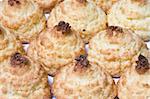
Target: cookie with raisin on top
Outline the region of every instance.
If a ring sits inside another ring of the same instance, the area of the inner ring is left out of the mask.
[[[47,30],[45,30],[39,35],[37,39],[35,39],[32,43],[31,41],[31,45],[28,50],[28,55],[35,60],[37,60],[42,64],[45,69],[49,74],[54,75],[56,72],[58,70],[65,65],[73,61],[76,56],[82,53],[84,53],[84,44],[78,33],[78,32],[75,31],[69,23],[63,21],[59,21],[54,27]]]
[[[150,97],[150,59],[147,57],[141,54],[137,57],[137,58],[135,63],[133,64],[131,68],[130,68],[124,73],[120,79],[118,86],[118,97],[121,99],[149,99]]]
[[[148,49],[146,45],[142,39],[132,31],[128,29],[119,27],[117,26],[110,26],[105,30],[100,32],[95,36],[93,37],[89,43],[88,59],[96,64],[100,64],[98,65],[103,68],[103,69],[111,74],[111,75],[116,77],[121,76],[122,73],[135,62],[135,58],[140,54],[138,53],[142,53],[142,55],[148,56]]]
[[[116,87],[111,76],[107,73],[104,72],[99,66],[89,62],[86,55],[80,55],[71,63],[62,68],[56,75],[54,80],[53,89],[54,97],[55,95],[57,99],[114,99],[116,95]]]
[[[47,74],[42,67],[42,66],[35,61],[34,61],[22,53],[18,52],[14,52],[13,54],[3,61],[0,61],[0,99],[50,99],[50,89],[48,83]]]
[[[105,29],[106,27],[106,15],[104,11],[99,7],[92,3],[87,0],[63,0],[62,2],[53,9],[50,16],[48,20],[48,27],[52,27],[56,25],[59,21],[64,20],[66,22],[70,23],[71,26],[77,31],[78,31],[81,37],[85,42],[86,43],[97,33]]]
[[[150,39],[150,18],[149,20],[150,16],[150,0],[117,0],[119,1],[115,3],[110,10],[108,14],[108,25],[111,26],[111,25],[120,26],[126,28],[128,28],[134,31],[135,31],[135,33],[139,35],[144,41],[149,41]],[[110,1],[112,0],[108,0],[106,1]]]
[[[37,4],[32,1],[34,0],[3,0],[0,4],[0,23],[14,35],[17,39],[18,40],[22,42],[29,42],[33,40],[39,33],[40,32],[46,27],[46,19],[43,13],[43,12]]]
[[[24,52],[24,51],[20,44],[18,44],[14,35],[5,28],[4,27],[0,25],[0,62],[4,62],[3,61],[8,59],[15,51],[19,51]]]

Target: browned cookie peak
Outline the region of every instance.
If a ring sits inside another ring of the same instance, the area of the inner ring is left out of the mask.
[[[18,66],[26,65],[30,62],[29,61],[26,57],[24,57],[19,53],[17,52],[11,56],[11,61],[10,59],[11,63],[11,66],[15,66],[13,67]]]
[[[112,36],[114,32],[117,33],[123,33],[123,29],[121,27],[115,26],[109,26],[107,29],[107,33]]]
[[[63,21],[61,21],[58,23],[59,24],[55,26],[57,30],[57,31],[61,31],[62,33],[63,34],[72,32],[71,31],[71,26],[69,25],[70,24]]]
[[[14,6],[16,3],[17,5],[21,4],[19,0],[8,0],[8,3],[10,6]]]
[[[86,0],[75,0],[78,2],[84,4],[88,1]]]
[[[87,55],[81,55],[74,60],[76,60],[76,64],[74,70],[75,72],[77,69],[81,69],[87,67],[88,67],[89,63],[89,61],[87,59]]]
[[[137,65],[135,68],[136,70],[139,74],[143,74],[149,70],[149,64],[148,59],[144,56],[140,54],[138,58],[138,61],[136,61]]]

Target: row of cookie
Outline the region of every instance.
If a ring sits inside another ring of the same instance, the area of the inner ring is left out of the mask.
[[[110,26],[119,26],[133,30],[138,34],[146,41],[150,39],[150,18],[149,20],[150,12],[150,4],[149,0],[120,0],[114,4],[110,10],[108,11],[108,15],[106,15],[104,11],[94,3],[87,0],[66,0],[59,2],[52,10],[49,18],[47,24],[48,28],[52,28],[56,25],[57,25],[59,21],[64,21],[70,23],[73,28],[80,33],[81,38],[86,42],[96,34],[101,31],[107,28],[107,24]],[[22,41],[30,41],[34,39],[45,27],[46,29],[46,20],[44,16],[43,12],[35,2],[28,0],[4,0],[4,1],[0,3],[0,21],[1,25],[2,25],[10,31],[15,34],[16,38]]]
[[[76,62],[71,63],[62,68],[56,75],[54,78],[54,82],[52,86],[52,90],[53,94],[56,98],[57,99],[134,99],[132,98],[139,99],[149,99],[150,95],[150,81],[149,76],[150,78],[150,73],[148,59],[140,54],[136,63],[132,64],[132,67],[130,68],[125,72],[124,73],[120,79],[118,84],[116,85],[115,85],[111,76],[101,68],[97,65],[87,60],[86,55],[82,55],[77,58],[76,57]]]
[[[132,30],[137,34],[139,35],[146,41],[150,39],[150,4],[149,0],[120,0],[114,4],[108,12],[107,15],[98,7],[91,2],[87,0],[65,0],[62,2],[53,9],[48,20],[48,27],[52,27],[62,20],[67,22],[71,24],[72,27],[76,30],[80,32],[81,37],[87,41],[97,33],[107,28],[106,24],[108,24],[108,26],[119,26],[124,28],[128,28]],[[107,2],[111,1],[112,0],[107,0]],[[78,2],[81,1],[83,2]]]
[[[28,50],[28,55],[35,60],[40,62],[48,73],[54,76],[54,81],[52,89],[53,94],[58,99],[64,99],[68,98],[71,99],[78,98],[89,99],[87,98],[94,99],[113,99],[118,93],[119,99],[130,99],[134,98],[139,99],[146,99],[150,96],[149,92],[150,88],[149,87],[150,83],[149,74],[150,74],[149,51],[143,40],[138,36],[129,30],[114,26],[110,26],[110,27],[94,36],[89,43],[89,47],[88,56],[83,54],[86,54],[83,49],[84,45],[83,41],[79,37],[77,32],[73,30],[69,24],[62,21],[57,24],[59,25],[54,26],[52,30],[43,31],[39,36],[39,37],[32,42]],[[118,85],[118,91],[115,85],[111,76],[122,76]],[[87,57],[89,60],[88,62]]]
[[[56,25],[50,29],[45,30],[42,32],[40,34],[36,39],[32,41],[29,47],[28,51],[28,55],[35,60],[40,62],[48,73],[53,75],[54,74],[62,67],[66,65],[74,60],[76,56],[87,53],[88,55],[88,59],[96,64],[100,65],[104,70],[108,72],[113,76],[119,76],[124,72],[126,68],[131,66],[138,58],[139,55],[142,55],[146,57],[149,57],[149,51],[146,44],[144,42],[141,38],[130,30],[115,26],[108,26],[106,30],[102,31],[94,36],[90,41],[89,44],[89,48],[88,52],[85,52],[83,40],[79,37],[80,33],[79,33],[72,28],[69,24],[63,21],[61,21]]]
[[[61,21],[52,28],[48,30],[43,31],[30,45],[28,50],[28,54],[32,59],[40,62],[44,68],[49,74],[54,76],[54,80],[53,91],[55,96],[59,99],[64,99],[69,98],[80,97],[85,99],[91,98],[93,99],[97,97],[98,99],[101,98],[108,99],[114,97],[116,92],[114,86],[112,79],[111,82],[106,84],[108,86],[103,86],[105,81],[109,75],[109,80],[113,78],[110,76],[117,77],[122,77],[120,81],[119,87],[120,97],[125,97],[125,99],[128,97],[130,99],[134,97],[145,97],[142,99],[146,99],[150,95],[149,92],[150,79],[148,78],[150,73],[149,57],[150,57],[149,51],[146,45],[142,39],[131,30],[125,29],[115,26],[110,26],[105,30],[97,34],[90,40],[89,45],[89,51],[86,53],[84,50],[84,41],[80,38],[79,33],[74,30],[69,24],[63,21]],[[139,89],[135,90],[131,86],[135,83],[137,84]],[[103,78],[102,73],[106,73],[107,76]],[[111,87],[106,90],[104,88],[111,85]],[[129,80],[130,84],[129,84],[123,80]],[[87,57],[92,65],[91,66],[86,58]],[[125,79],[132,77],[132,81],[129,79]],[[88,56],[84,56],[84,54],[88,54]],[[127,92],[127,93],[124,93],[124,89]],[[80,56],[79,59],[75,57]],[[101,91],[102,94],[98,93]],[[128,90],[130,93],[128,95]],[[73,60],[76,59],[76,62]],[[99,86],[103,87],[98,88]],[[129,90],[126,89],[129,87]],[[136,94],[139,93],[141,94]]]
[[[66,23],[60,22],[54,29],[48,32],[41,34],[42,36],[36,40],[37,45],[31,44],[31,47],[38,46],[39,50],[33,49],[28,49],[33,51],[35,53],[27,53],[32,57],[29,58],[22,49],[15,41],[16,41],[10,33],[1,27],[0,37],[1,47],[0,51],[1,55],[0,66],[1,66],[0,71],[0,99],[15,98],[27,99],[25,98],[33,99],[48,99],[50,96],[50,90],[48,86],[47,78],[47,74],[39,63],[44,63],[42,61],[39,57],[39,53],[43,53],[42,58],[45,58],[45,63],[55,61],[53,62],[57,64],[47,65],[43,65],[45,69],[48,68],[52,71],[57,69],[58,72],[55,74],[53,88],[52,86],[52,91],[57,98],[58,99],[75,98],[79,98],[88,99],[86,98],[95,99],[114,99],[118,92],[118,95],[120,99],[130,99],[134,98],[139,99],[148,99],[150,90],[149,85],[150,81],[149,77],[150,71],[149,62],[149,58],[143,41],[134,34],[116,27],[109,27],[102,35],[106,36],[100,36],[101,33],[97,34],[93,39],[97,40],[98,43],[102,38],[94,39],[98,37],[102,37],[106,40],[110,40],[111,47],[114,52],[116,48],[122,50],[127,50],[120,46],[117,41],[122,42],[126,49],[131,47],[138,50],[140,51],[134,55],[136,56],[130,56],[132,61],[130,65],[122,74],[118,87],[118,91],[115,85],[111,76],[105,71],[110,69],[107,69],[107,65],[105,65],[105,68],[100,65],[89,58],[90,62],[87,59],[87,55],[80,55],[84,53],[79,50],[75,56],[80,56],[76,58],[74,57],[72,53],[76,53],[76,51],[72,52],[75,48],[72,46],[76,46],[80,49],[79,45],[76,45],[78,41],[73,37],[80,38],[74,35],[73,30],[70,30],[71,27]],[[132,41],[130,46],[126,45],[126,41],[128,42],[129,39]],[[52,43],[48,44],[46,43],[51,39],[57,43]],[[65,55],[75,58],[68,63],[66,65],[67,61],[72,60],[69,58]],[[67,38],[72,39],[75,42],[68,42]],[[126,53],[132,53],[132,50],[128,49]],[[117,46],[117,43],[120,47],[113,47],[113,44]],[[32,58],[39,58],[36,61],[31,59]],[[51,58],[49,55],[52,54],[49,52],[54,52]],[[113,53],[121,56],[121,53]],[[101,55],[98,53],[95,57],[95,61],[97,56]],[[115,40],[118,35],[119,39]],[[109,50],[107,51],[104,53],[109,53]],[[62,51],[64,54],[60,56]],[[125,40],[121,41],[123,37]],[[29,54],[36,54],[33,56]],[[65,66],[59,64],[66,64]],[[126,40],[126,37],[129,38],[128,40]],[[123,64],[122,67],[127,65]],[[39,46],[40,43],[43,46]],[[64,47],[66,49],[60,49]],[[74,49],[68,49],[72,47]],[[54,50],[58,48],[60,50]],[[136,37],[137,41],[134,40]],[[107,42],[102,42],[103,44]],[[97,50],[93,52],[98,52]],[[93,40],[91,40],[91,44]],[[66,61],[62,61],[65,59]],[[97,61],[100,62],[101,60]]]
[[[27,56],[22,48],[16,41],[14,36],[7,30],[3,27],[0,27],[0,43],[1,41],[0,50],[1,55],[0,58],[0,75],[0,99],[9,99],[7,98],[20,99],[49,99],[50,97],[50,88],[48,85],[47,78],[47,74],[42,67],[37,61],[33,60]],[[89,93],[85,92],[88,89],[81,89],[85,87],[86,86],[82,86],[82,82],[77,82],[79,81],[86,80],[85,85],[87,85],[87,88],[93,89],[94,88],[96,89],[92,91],[90,93],[90,98],[105,98],[109,97],[113,99],[116,95],[116,88],[112,79],[110,75],[102,71],[102,70],[99,66],[92,64],[92,67],[89,63],[86,58],[87,57],[82,55],[78,58],[76,58],[76,62],[71,62],[66,65],[67,70],[68,71],[64,74],[68,76],[70,75],[71,76],[66,78],[74,78],[73,77],[71,73],[74,71],[77,81],[74,82],[74,86],[76,89],[77,87],[76,83],[80,89],[79,90],[84,92],[80,92],[79,93],[78,89],[74,90],[74,87],[72,93],[73,94],[68,95],[70,94],[66,93],[72,90],[64,86],[65,90],[65,95],[67,96],[57,96],[58,92],[60,92],[58,88],[61,88],[64,82],[66,85],[68,82],[66,84],[66,79],[65,80],[61,80],[62,82],[59,81],[60,77],[58,77],[62,75],[60,71],[58,76],[57,73],[58,78],[58,82],[62,83],[60,87],[58,83],[54,84],[56,87],[52,87],[55,89],[56,95],[58,99],[66,98],[70,98],[81,97],[77,95],[80,93],[80,94],[82,98],[86,98],[88,94]],[[47,34],[46,37],[50,37],[52,36],[52,38],[57,40],[62,39],[62,43],[66,45],[65,43],[69,43],[65,41],[66,32],[67,34],[68,32],[67,36],[71,34],[70,39],[77,40],[72,38],[74,37],[79,38],[76,33],[73,32],[73,30],[70,30],[71,27],[63,22],[60,22],[56,27],[55,25],[52,35]],[[47,44],[47,42],[41,42],[41,44]],[[62,45],[56,46],[62,48],[63,47]],[[91,81],[90,83],[88,78],[91,78],[92,82]],[[72,86],[73,83],[69,82],[69,83]],[[43,38],[42,38],[40,35],[41,39],[48,40]],[[102,94],[105,91],[106,95]],[[74,95],[76,96],[71,97],[70,95]],[[56,61],[59,61],[58,57]],[[63,28],[61,27],[63,24]],[[58,43],[54,43],[54,45],[56,44]],[[53,57],[54,59],[54,63],[55,57]],[[98,79],[97,75],[99,75]],[[79,77],[83,77],[83,79],[81,78]],[[64,93],[60,93],[61,95]],[[74,47],[73,49],[70,50],[74,50]],[[80,42],[83,40],[79,41]]]
[[[30,58],[28,57],[20,44],[16,42],[14,35],[11,34],[8,30],[3,27],[0,26],[0,99],[50,99],[50,90],[47,78],[47,74],[41,65]]]
[[[115,67],[110,69],[115,71],[115,69],[119,65],[109,63],[101,60],[99,57],[104,56],[97,52],[101,52],[103,54],[107,54],[108,56],[106,57],[104,59],[114,60],[109,57],[109,52],[112,53],[115,58],[119,60],[120,64],[119,68],[125,67],[127,69],[122,69],[117,73],[123,72],[121,78],[118,88],[119,92],[118,94],[121,99],[127,99],[137,98],[147,99],[149,96],[149,81],[149,75],[150,71],[149,62],[149,53],[147,48],[143,41],[136,35],[127,30],[117,27],[110,27],[106,30],[92,38],[90,45],[94,45],[96,50],[92,52],[97,53],[94,59],[91,55],[89,50],[89,61],[87,60],[87,56],[81,55],[86,53],[83,50],[84,44],[78,33],[77,33],[70,27],[68,23],[63,22],[59,22],[52,30],[48,30],[45,32],[41,33],[39,37],[32,42],[28,52],[29,57],[25,55],[25,53],[19,45],[17,45],[15,38],[6,30],[2,26],[0,29],[0,37],[1,45],[0,54],[1,52],[0,64],[1,68],[0,69],[0,93],[0,98],[4,99],[11,98],[29,98],[33,99],[38,98],[46,98],[46,99],[50,97],[50,90],[48,86],[47,78],[47,74],[45,70],[50,73],[55,72],[55,76],[54,80],[53,89],[54,94],[58,99],[67,98],[92,98],[97,99],[101,98],[106,99],[113,99],[117,95],[117,91],[111,76],[109,74],[109,66]],[[95,40],[98,44],[105,45],[105,46],[96,45],[94,44]],[[101,50],[97,50],[97,48],[103,48],[106,50]],[[92,51],[92,47],[90,47],[91,53]],[[110,44],[109,49],[107,44]],[[99,64],[100,63],[106,63],[108,64]],[[104,39],[104,42],[100,41]],[[39,63],[43,65],[39,65]]]

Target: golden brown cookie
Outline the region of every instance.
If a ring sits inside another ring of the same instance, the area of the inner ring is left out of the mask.
[[[113,5],[113,6],[110,11],[108,15],[108,25],[110,25],[111,27],[111,25],[124,27],[134,30],[136,34],[137,34],[144,40],[146,40],[144,41],[150,40],[150,1],[148,0],[121,0],[119,1]]]
[[[48,27],[52,27],[56,25],[60,21],[64,21],[70,23],[71,26],[80,33],[80,35],[84,40],[86,42],[93,36],[100,31],[106,28],[106,16],[104,12],[101,8],[98,7],[94,4],[86,0],[65,0],[62,2],[53,9],[50,16],[48,20]]]
[[[47,73],[45,73],[44,69],[36,62],[32,60],[28,57],[20,53],[16,52],[15,51],[13,55],[7,59],[3,60],[5,61],[0,62],[0,99],[49,99],[50,97],[50,91],[47,78]]]
[[[102,8],[105,12],[106,13],[108,13],[109,10],[112,6],[114,4],[118,1],[120,0],[89,0],[87,1],[92,1],[93,2],[98,6]]]
[[[15,37],[11,34],[13,33],[11,33],[6,29],[0,25],[0,62],[2,62],[6,59],[11,56],[11,54],[18,50],[22,52],[23,52],[23,50],[21,46],[17,43]]]
[[[51,29],[43,31],[36,40],[33,41],[30,46],[28,51],[28,55],[32,57],[36,60],[40,61],[44,66],[45,70],[50,74],[54,74],[59,68],[64,66],[65,65],[69,63],[78,55],[83,52],[84,48],[84,44],[78,33],[79,32],[74,31],[71,26],[67,23],[63,21],[60,21],[58,24]]]
[[[31,41],[39,32],[45,28],[46,19],[45,18],[43,14],[43,12],[38,6],[38,5],[31,0],[3,0],[2,4],[1,2],[0,5],[0,23],[10,31],[12,31],[18,40],[19,39],[21,41]]]
[[[129,68],[122,76],[119,82],[118,89],[118,94],[120,99],[150,99],[150,60],[146,57],[141,54],[137,57],[137,59],[136,63],[133,64],[132,68]]]
[[[96,65],[91,63],[87,60],[85,55],[82,55],[78,57],[77,56],[76,61],[75,61],[67,65],[61,69],[55,77],[53,87],[53,92],[57,99],[114,99],[114,98],[116,95],[116,88],[114,84],[113,80],[110,75],[104,72],[100,67]]]
[[[48,12],[52,10],[59,1],[62,1],[60,0],[34,0],[44,11]]]
[[[148,49],[145,43],[135,34],[131,31],[127,29],[124,29],[120,27],[115,26],[111,26],[106,29],[106,30],[99,33],[94,37],[91,40],[89,44],[89,53],[88,51],[89,56],[89,60],[100,66],[108,72],[113,76],[120,76],[121,74],[126,68],[131,66],[134,61],[134,58],[141,53],[147,56],[148,50]]]

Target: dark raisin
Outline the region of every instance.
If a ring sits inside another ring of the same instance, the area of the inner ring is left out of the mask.
[[[136,70],[139,74],[143,74],[149,70],[149,64],[148,59],[144,56],[140,54],[138,58],[138,61],[136,61],[137,64],[135,68]]]
[[[69,25],[70,24],[63,21],[61,21],[57,24],[59,25],[54,26],[57,28],[57,31],[61,31],[63,34],[68,33],[72,32],[71,31],[71,26]]]
[[[81,55],[74,60],[76,60],[76,64],[74,69],[76,72],[76,69],[81,68],[88,67],[89,63],[89,61],[87,59],[87,55]]]
[[[11,56],[11,61],[10,59],[11,63],[11,66],[17,66],[20,65],[18,66],[25,65],[30,62],[29,61],[26,57],[24,57],[19,53],[18,52],[16,53]]]
[[[109,35],[113,35],[114,32],[121,33],[123,33],[123,29],[121,27],[115,26],[110,26],[107,28],[107,32]]]
[[[21,4],[19,0],[8,0],[8,4],[11,6],[14,6],[14,4],[18,4],[17,5]]]

